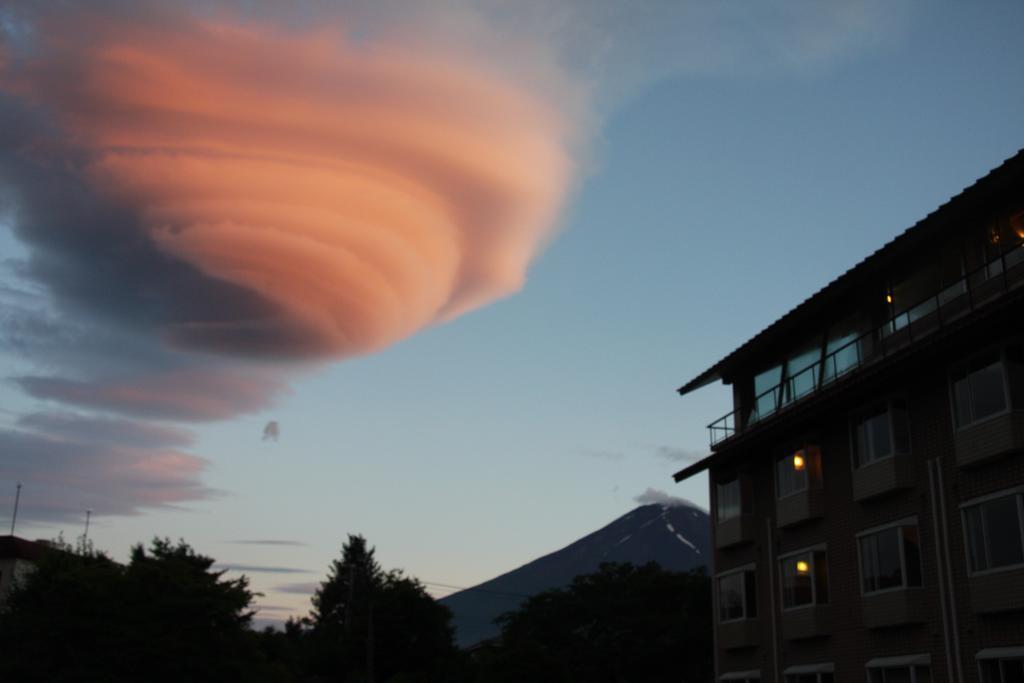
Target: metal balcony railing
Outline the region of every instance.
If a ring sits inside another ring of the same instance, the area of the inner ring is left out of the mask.
[[[960,318],[1017,286],[1024,285],[1024,244],[1021,244],[966,275],[958,281],[889,319],[883,325],[864,334],[825,355],[820,359],[755,397],[745,417],[738,411],[733,411],[708,425],[712,447],[783,411],[797,402],[844,378]]]

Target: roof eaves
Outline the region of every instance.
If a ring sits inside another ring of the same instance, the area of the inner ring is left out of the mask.
[[[703,387],[722,377],[725,367],[738,357],[746,354],[753,345],[759,344],[772,335],[780,332],[782,326],[799,317],[823,296],[836,290],[857,275],[866,272],[894,247],[906,242],[938,220],[938,215],[949,211],[951,205],[964,200],[965,195],[978,192],[978,186],[993,182],[993,177],[1011,172],[1014,166],[1024,164],[1024,147],[1016,153],[965,188],[918,221],[828,283],[703,372],[677,390],[682,395]]]

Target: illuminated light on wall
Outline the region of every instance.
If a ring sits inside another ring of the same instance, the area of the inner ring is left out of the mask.
[[[893,303],[893,297],[891,293],[887,293],[885,297],[887,303],[889,304]]]
[[[806,465],[805,460],[802,454],[798,453],[793,456],[793,466],[794,470],[799,471],[803,471]]]
[[[798,573],[803,574],[807,574],[809,571],[809,564],[803,560],[799,560],[796,564],[796,569]]]

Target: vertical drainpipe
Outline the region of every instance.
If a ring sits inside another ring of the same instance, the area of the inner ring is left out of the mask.
[[[958,611],[954,586],[952,567],[948,534],[948,523],[945,500],[944,487],[941,469],[941,462],[936,458],[934,470],[937,484],[939,504],[942,515],[941,529],[943,538],[943,551],[947,573],[950,602],[951,607],[950,612],[952,623],[953,642],[958,682],[963,683],[964,678],[960,647]]]
[[[946,592],[946,584],[951,578],[945,576],[940,528],[940,515],[938,507],[938,497],[934,468],[937,464],[935,460],[929,460],[927,464],[929,477],[935,544],[938,585],[945,649],[947,653],[947,672],[949,683],[955,683],[954,673],[956,669],[953,655]]]
[[[713,481],[712,473],[709,468],[708,472],[709,484],[709,501],[711,505],[711,518],[712,538],[709,566],[711,585],[712,609],[713,668],[714,682],[718,683],[720,675],[719,666],[719,654],[717,632],[719,613],[716,572],[717,536],[717,529],[715,520],[717,503],[717,493]]]
[[[774,569],[775,564],[774,541],[772,531],[772,517],[766,517],[765,521],[767,534],[769,585],[770,609],[770,619],[772,642],[773,670],[773,680],[777,683],[781,683],[781,673],[779,667],[779,653],[776,620],[775,587]]]

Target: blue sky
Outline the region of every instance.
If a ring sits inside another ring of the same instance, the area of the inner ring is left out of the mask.
[[[678,26],[678,60],[673,61],[675,38],[642,25],[628,32],[619,66],[570,71],[593,87],[593,130],[554,237],[532,264],[523,291],[367,355],[327,364],[298,376],[270,409],[192,427],[198,438],[191,450],[209,460],[201,482],[213,490],[205,499],[131,515],[95,513],[91,535],[97,545],[123,558],[130,543],[157,535],[179,536],[226,564],[293,568],[302,572],[250,572],[271,619],[309,607],[303,584],[319,581],[348,532],[367,535],[385,567],[400,567],[426,581],[470,586],[560,547],[631,509],[635,497],[651,487],[707,506],[706,480],[700,477],[675,486],[670,474],[707,450],[706,425],[729,410],[728,391],[714,386],[680,399],[673,391],[817,289],[1024,146],[1024,57],[1018,48],[1024,5],[1013,2],[849,6],[842,17],[793,33],[733,13],[702,25],[698,36]],[[80,534],[79,521],[33,518],[31,488],[24,489],[19,535],[36,538]],[[10,381],[0,389],[0,424],[12,425],[17,416],[39,407]],[[0,359],[11,377],[23,373],[27,361],[9,348]],[[19,257],[28,251],[7,233],[0,240],[5,256]],[[780,3],[783,28],[807,5]],[[268,420],[281,424],[278,442],[260,441]],[[13,490],[18,466],[7,465],[0,484]],[[303,545],[242,544],[233,541],[267,539]],[[643,30],[656,31],[645,48]]]

